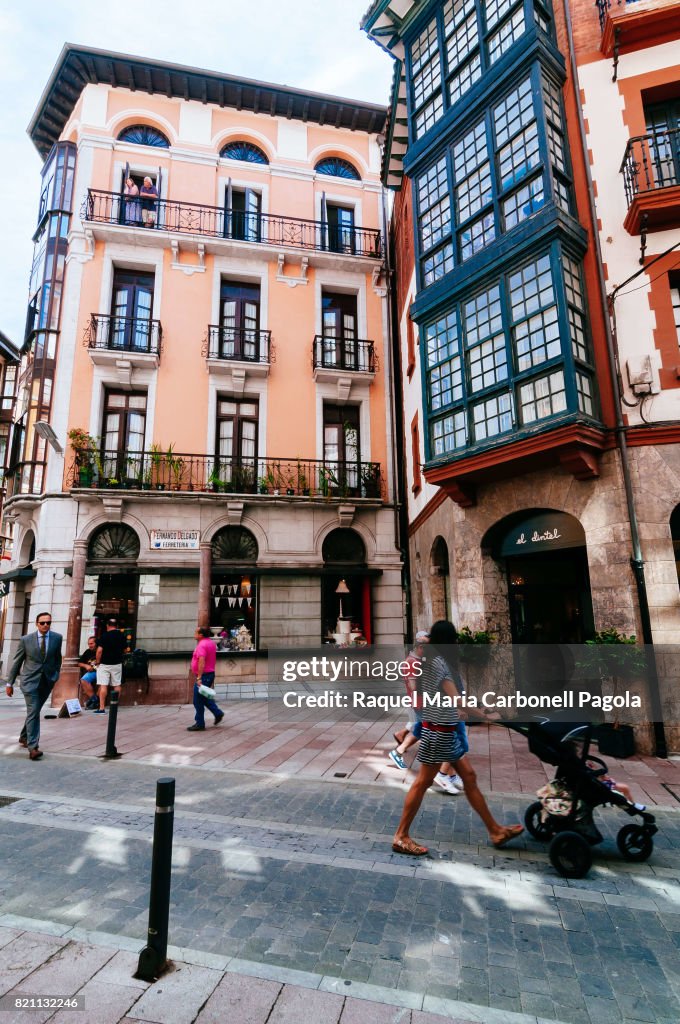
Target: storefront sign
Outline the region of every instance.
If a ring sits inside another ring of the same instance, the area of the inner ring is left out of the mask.
[[[574,518],[563,513],[555,512],[553,513],[541,513],[526,517],[510,529],[502,540],[499,554],[504,557],[513,556],[522,556],[549,550],[585,546],[585,535],[581,524]]]
[[[158,550],[177,550],[181,549],[188,550],[198,550],[200,542],[200,531],[196,530],[159,530],[155,529],[150,531],[151,541],[151,548]]]

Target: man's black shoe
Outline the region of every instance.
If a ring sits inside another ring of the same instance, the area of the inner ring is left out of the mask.
[[[205,726],[201,726],[197,724],[195,724],[187,728],[187,731],[203,731],[205,730]]]

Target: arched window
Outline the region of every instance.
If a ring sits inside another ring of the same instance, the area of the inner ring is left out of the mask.
[[[91,537],[88,548],[88,559],[94,561],[103,561],[111,559],[138,559],[140,548],[139,538],[132,528],[124,524],[105,524],[96,531]]]
[[[322,558],[325,563],[366,563],[366,552],[364,542],[357,532],[349,528],[337,528],[329,533],[322,543]]]
[[[432,617],[434,621],[451,618],[450,573],[448,546],[442,537],[438,535],[433,544],[430,559]]]
[[[212,539],[212,556],[214,560],[242,563],[256,563],[258,555],[258,545],[256,539],[251,532],[242,527],[234,526],[227,526],[218,531]]]
[[[318,162],[315,167],[316,173],[353,180],[360,180],[360,175],[354,166],[349,162],[338,157],[327,157]]]
[[[118,136],[118,141],[124,141],[139,145],[150,146],[160,148],[169,148],[170,143],[167,137],[160,131],[152,126],[140,124],[129,126],[123,129]]]
[[[246,141],[230,141],[220,150],[220,157],[246,162],[263,165],[267,165],[269,161],[265,153],[258,146]]]

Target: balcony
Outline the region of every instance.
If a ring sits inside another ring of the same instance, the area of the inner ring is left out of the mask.
[[[203,249],[220,253],[242,250],[246,245],[268,251],[273,259],[278,259],[281,250],[305,251],[324,255],[323,262],[332,265],[345,265],[346,257],[382,260],[382,234],[376,229],[346,226],[334,227],[326,222],[240,211],[188,202],[160,199],[156,201],[156,221],[152,228],[143,226],[135,209],[127,206],[121,194],[89,189],[81,214],[84,220],[93,226],[104,225],[115,228],[118,235],[133,232],[136,244],[160,244],[161,236],[165,241],[172,235],[179,235],[195,242],[202,240]]]
[[[116,489],[163,492],[206,492],[258,496],[383,500],[383,482],[379,462],[337,462],[291,458],[253,459],[177,453],[173,451],[150,450],[137,453],[113,451],[104,451],[98,454],[93,464],[74,462],[68,475],[68,485],[72,488]]]
[[[162,329],[160,321],[146,318],[96,314],[92,314],[85,335],[85,340],[94,364],[107,365],[122,360],[137,368],[154,368],[158,366],[162,343]]]
[[[605,56],[613,57],[616,64],[620,50],[630,47],[644,45],[648,46],[667,41],[675,36],[680,8],[679,0],[608,0],[596,0],[602,34],[600,49]]]
[[[628,210],[623,226],[630,234],[635,235],[646,229],[661,230],[678,226],[680,222],[680,129],[668,129],[629,139],[620,169],[623,178]]]
[[[271,331],[246,328],[242,329],[216,325],[209,325],[203,348],[203,354],[206,358],[209,371],[218,375],[232,378],[232,385],[237,391],[242,390],[246,377],[266,377],[269,373],[271,358]]]
[[[369,383],[374,379],[376,363],[373,341],[352,338],[317,335],[314,339],[312,353],[312,362],[315,381],[337,385],[340,399],[347,400],[352,383],[363,381]]]

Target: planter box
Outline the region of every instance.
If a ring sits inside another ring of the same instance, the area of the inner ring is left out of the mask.
[[[631,756],[635,753],[635,747],[634,732],[632,726],[622,725],[617,728],[610,724],[604,724],[597,727],[596,734],[600,754],[624,759]]]

